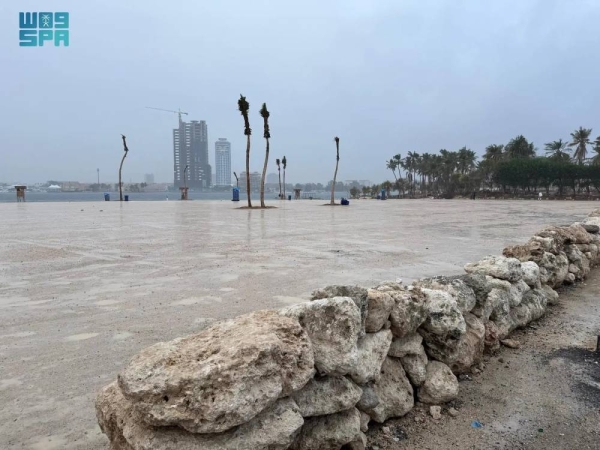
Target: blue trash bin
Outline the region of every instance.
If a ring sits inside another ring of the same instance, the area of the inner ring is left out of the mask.
[[[108,193],[104,193],[104,200],[106,201],[110,201],[110,194]]]
[[[239,197],[240,191],[238,187],[234,187],[233,190],[233,196],[232,201],[236,202],[239,201]]]
[[[386,193],[385,189],[382,189],[381,192],[381,200],[386,200]]]
[[[129,195],[124,195],[124,201],[129,201]]]
[[[288,195],[288,200],[291,201],[291,195]]]

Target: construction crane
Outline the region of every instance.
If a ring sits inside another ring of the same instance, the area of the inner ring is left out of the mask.
[[[151,109],[163,111],[178,114],[179,122],[180,126],[182,122],[181,116],[182,114],[187,115],[189,114],[186,112],[182,112],[179,108],[177,111],[164,109],[160,108],[150,107],[146,107],[147,109]]]

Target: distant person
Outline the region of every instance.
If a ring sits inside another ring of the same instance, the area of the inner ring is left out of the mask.
[[[539,200],[542,200],[543,194],[542,192],[539,192],[538,197]]]

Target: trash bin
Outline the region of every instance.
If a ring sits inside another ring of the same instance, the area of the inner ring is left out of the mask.
[[[381,200],[386,200],[386,193],[385,189],[382,189],[381,192]]]
[[[239,197],[240,191],[238,187],[234,187],[233,190],[233,196],[232,201],[236,202],[239,201]]]
[[[348,206],[350,202],[349,201],[348,199],[344,198],[342,198],[341,201],[341,205],[346,206]]]
[[[104,200],[106,201],[110,201],[110,194],[108,193],[104,193]]]
[[[288,195],[288,200],[291,201],[291,195]]]
[[[129,201],[129,195],[124,195],[124,201]]]

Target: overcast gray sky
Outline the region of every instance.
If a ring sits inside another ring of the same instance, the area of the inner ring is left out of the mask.
[[[235,104],[241,92],[250,100],[253,133],[251,169],[261,171],[264,154],[261,120],[258,111],[264,101],[271,112],[271,173],[275,158],[287,155],[290,182],[325,182],[331,178],[335,164],[334,135],[341,137],[340,179],[368,179],[377,182],[392,178],[384,163],[393,153],[436,152],[441,148],[455,150],[466,145],[480,154],[489,143],[505,143],[517,134],[523,134],[542,150],[544,142],[569,137],[570,132],[581,125],[594,128],[593,138],[600,134],[600,32],[600,0],[305,0],[301,1],[233,0],[206,1],[78,0],[45,1],[3,0],[0,4],[0,180],[29,183],[51,179],[93,181],[99,167],[103,181],[115,181],[122,151],[120,133],[127,135],[130,151],[124,170],[124,180],[143,181],[143,173],[154,173],[158,181],[172,181],[172,128],[177,124],[177,116],[143,108],[147,106],[188,111],[191,119],[208,121],[210,161],[214,165],[214,141],[223,136],[232,142],[232,170],[243,171],[245,146],[242,119]],[[70,12],[70,47],[21,48],[18,44],[18,11],[58,11]]]

